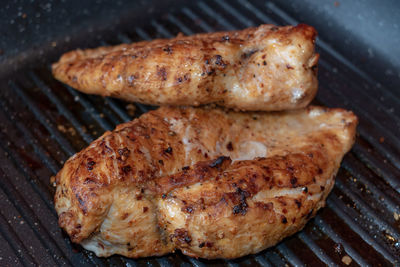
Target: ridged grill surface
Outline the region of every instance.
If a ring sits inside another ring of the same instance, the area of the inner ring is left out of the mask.
[[[0,202],[2,206],[0,213],[0,265],[40,265],[44,266],[67,265],[132,266],[203,266],[207,264],[222,266],[260,266],[345,265],[346,255],[352,259],[350,265],[388,266],[400,264],[400,131],[400,97],[353,65],[321,38],[317,43],[321,58],[319,66],[320,90],[314,103],[334,107],[340,107],[353,110],[360,118],[357,140],[352,151],[346,155],[336,179],[336,184],[327,201],[327,205],[301,232],[258,254],[228,261],[220,260],[211,261],[191,258],[178,253],[156,258],[132,259],[116,256],[105,259],[100,258],[72,243],[57,225],[57,215],[53,207],[54,188],[50,182],[50,177],[56,174],[66,160],[107,130],[112,130],[116,125],[136,117],[152,108],[135,103],[136,111],[133,117],[128,104],[119,100],[86,95],[52,79],[49,65],[41,65],[0,81]],[[216,0],[212,1],[200,1],[193,6],[179,8],[165,16],[148,18],[148,23],[142,27],[132,27],[130,31],[113,32],[109,37],[91,45],[96,46],[174,36],[180,32],[188,35],[199,32],[240,29],[265,23],[283,24],[298,24],[296,20],[273,3],[261,1],[237,0],[232,1]]]

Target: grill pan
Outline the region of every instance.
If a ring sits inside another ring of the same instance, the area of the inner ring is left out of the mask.
[[[0,13],[11,12],[0,20],[3,30],[8,32],[0,42],[0,180],[0,266],[58,265],[77,266],[210,266],[314,266],[329,265],[392,266],[400,263],[400,93],[392,88],[399,85],[396,70],[397,63],[378,51],[379,59],[359,56],[370,48],[362,45],[354,52],[355,42],[348,44],[349,51],[335,41],[326,27],[320,26],[311,4],[302,8],[286,3],[243,0],[207,0],[190,2],[176,1],[127,3],[131,1],[97,1],[96,5],[81,1],[71,1],[70,5],[52,2],[17,6],[3,6]],[[49,68],[62,52],[79,47],[91,47],[158,38],[170,38],[181,32],[188,35],[199,32],[240,29],[265,23],[282,25],[299,23],[299,19],[316,27],[320,35],[317,45],[321,57],[319,67],[320,88],[314,104],[346,108],[354,111],[360,118],[357,140],[352,150],[345,156],[333,190],[327,200],[327,206],[298,233],[275,246],[259,253],[234,260],[207,260],[190,258],[179,253],[158,257],[131,259],[119,256],[100,258],[72,243],[58,226],[56,213],[53,207],[54,188],[49,178],[57,173],[67,159],[106,131],[155,107],[128,103],[115,99],[83,94],[53,79]],[[333,10],[340,9],[341,2],[322,1]],[[66,14],[68,19],[59,25],[50,25],[62,20],[59,14]],[[377,61],[372,70],[365,67],[373,60]],[[39,22],[42,29],[35,29]],[[9,14],[18,14],[15,19]],[[387,69],[377,68],[386,65]],[[10,26],[6,31],[3,26]]]

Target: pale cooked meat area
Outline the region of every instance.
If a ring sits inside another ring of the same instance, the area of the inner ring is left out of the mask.
[[[54,76],[59,80],[85,93],[116,97],[126,100],[156,105],[196,105],[214,103],[224,106],[244,110],[285,110],[305,107],[316,94],[318,84],[316,74],[319,55],[314,52],[316,32],[312,26],[301,24],[297,26],[277,27],[273,25],[265,25],[240,31],[209,33],[190,36],[181,36],[171,39],[164,39],[93,49],[72,51],[65,54],[52,67]]]
[[[268,113],[259,112],[245,113],[206,108],[183,108],[163,107],[143,115],[139,118],[119,126],[112,132],[107,132],[88,147],[68,160],[56,178],[57,186],[55,204],[59,217],[60,226],[65,229],[73,241],[101,256],[119,254],[129,257],[140,257],[165,254],[179,249],[186,255],[207,258],[233,258],[257,252],[275,244],[285,237],[299,231],[325,204],[325,200],[334,185],[334,179],[343,156],[351,147],[354,141],[357,117],[349,111],[311,106],[297,111]]]

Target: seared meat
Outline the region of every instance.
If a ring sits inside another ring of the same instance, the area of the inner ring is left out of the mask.
[[[56,177],[57,187],[55,203],[60,225],[70,236],[73,242],[79,243],[99,256],[119,254],[129,257],[139,257],[164,254],[178,249],[190,256],[209,258],[233,258],[257,252],[275,244],[283,238],[300,230],[311,217],[325,204],[325,200],[334,183],[334,178],[343,156],[353,145],[357,120],[353,113],[344,110],[313,107],[295,111],[270,113],[256,112],[243,113],[206,108],[182,108],[162,107],[125,124],[120,125],[112,132],[107,132],[88,147],[68,160]]]
[[[264,25],[239,31],[199,34],[187,37],[181,36],[171,39],[161,39],[130,44],[124,44],[112,47],[101,47],[96,49],[78,50],[64,54],[59,61],[53,65],[53,74],[59,80],[85,93],[116,97],[126,100],[156,105],[197,105],[209,103],[217,103],[223,106],[245,110],[281,110],[305,107],[313,98],[317,89],[316,67],[319,55],[313,50],[316,32],[313,27],[301,24],[297,26],[278,27],[271,25]]]

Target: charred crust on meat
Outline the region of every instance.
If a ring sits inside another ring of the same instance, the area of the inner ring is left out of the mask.
[[[128,134],[127,136],[129,140],[134,141],[132,142],[136,141],[136,136],[135,136],[132,134]]]
[[[284,225],[285,224],[288,222],[286,217],[282,215],[281,217],[281,221]]]
[[[264,59],[263,64],[265,67],[267,64],[267,63]]]
[[[185,166],[181,168],[183,169],[181,170],[186,171],[190,169],[190,166]]]
[[[164,150],[164,153],[168,154],[172,154],[173,150],[172,147],[169,146],[168,148]]]
[[[132,170],[131,166],[127,165],[126,165],[122,167],[122,170],[125,174],[130,172]]]
[[[100,144],[101,147],[103,147],[106,153],[112,153],[113,151],[110,147],[106,145],[104,138],[103,138]]]
[[[90,184],[97,183],[95,179],[91,177],[87,177],[84,181],[84,184]]]
[[[236,193],[239,197],[239,204],[234,206],[233,209],[233,213],[234,215],[238,214],[245,215],[247,212],[248,205],[246,201],[246,199],[249,195],[249,192],[242,190],[239,186],[236,191]]]
[[[229,41],[230,39],[229,35],[226,35],[222,37],[222,40],[225,41]]]
[[[182,211],[184,211],[188,213],[193,213],[194,210],[192,206],[187,206],[183,208],[182,207]]]
[[[187,246],[188,245],[190,244],[192,240],[186,229],[182,228],[179,228],[174,230],[174,234],[170,235],[171,239],[172,242],[174,238],[178,244]]]
[[[149,209],[149,208],[145,206],[144,208],[143,206],[143,213],[146,213]]]
[[[272,27],[271,26],[270,31],[276,31],[280,28],[276,27]]]
[[[184,75],[183,78],[184,81],[190,81],[190,73],[188,73]]]
[[[130,152],[130,150],[126,147],[125,147],[121,149],[118,149],[118,153],[120,156],[124,156],[128,157]]]
[[[205,247],[209,248],[213,247],[214,243],[206,241],[207,242],[202,242],[199,244],[199,248],[201,248]]]
[[[198,204],[199,204],[201,209],[204,210],[205,210],[206,206],[205,208],[205,203],[204,198],[200,198],[198,202]]]
[[[223,60],[222,56],[220,55],[216,55],[215,58],[215,64],[223,68],[225,68],[227,65]]]
[[[158,160],[158,162],[160,165],[164,165],[164,164],[163,160],[159,159],[161,160]]]
[[[167,53],[168,54],[172,54],[172,52],[173,52],[171,47],[170,46],[166,46],[168,47],[163,48],[163,51]]]
[[[215,70],[213,69],[209,69],[211,70],[207,71],[207,75],[210,75],[215,74]]]
[[[263,179],[267,182],[269,182],[271,179],[271,177],[266,175],[263,175]]]
[[[86,216],[87,213],[87,209],[85,201],[81,198],[79,194],[76,193],[75,195],[78,201],[80,207],[82,211]]]
[[[234,150],[232,142],[229,142],[226,147],[228,151],[233,151]]]
[[[157,65],[157,74],[161,79],[162,81],[166,81],[167,79],[167,71],[165,67],[158,67]]]
[[[278,202],[281,204],[283,205],[281,206],[287,206],[287,203],[284,197],[278,196],[280,197],[277,197]]]
[[[262,170],[263,168],[266,172],[270,172],[270,166],[262,166]]]
[[[89,171],[93,170],[93,167],[96,163],[92,158],[88,158],[87,161],[86,167],[88,171],[89,169]]]
[[[222,156],[214,160],[209,164],[209,167],[213,168],[217,168],[221,166],[222,165],[224,161],[230,160],[230,157]]]
[[[116,159],[124,161],[129,157],[130,154],[130,150],[129,149],[125,147],[126,148],[120,149],[119,148],[117,152],[121,156]]]
[[[255,53],[259,51],[257,50],[252,50],[248,52],[242,54],[241,57],[242,59],[246,59],[253,55]]]
[[[263,210],[272,211],[273,209],[273,203],[271,202],[266,203],[262,202],[255,202],[256,207],[262,208]]]
[[[292,173],[294,170],[293,166],[289,165],[291,166],[287,166],[286,169],[287,171]]]
[[[296,205],[297,205],[298,209],[300,209],[302,205],[301,201],[300,201],[297,199],[294,200]]]
[[[296,187],[298,180],[297,178],[293,176],[292,178],[291,176],[290,182],[292,185],[292,187]]]
[[[136,75],[129,75],[127,79],[127,81],[129,85],[133,85],[134,81],[138,79],[138,76]]]

